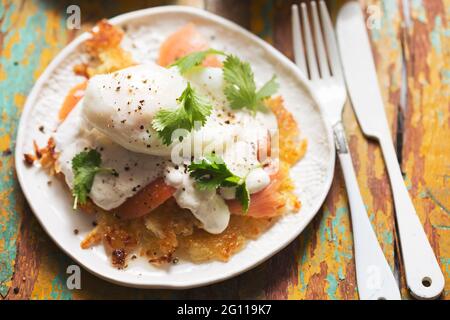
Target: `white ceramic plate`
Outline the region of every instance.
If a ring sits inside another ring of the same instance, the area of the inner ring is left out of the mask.
[[[212,47],[233,52],[257,66],[255,76],[266,79],[269,74],[277,74],[281,86],[280,92],[287,102],[286,107],[294,114],[304,137],[308,138],[308,149],[305,157],[292,169],[291,174],[296,184],[296,191],[302,202],[302,209],[298,213],[286,216],[255,241],[250,241],[246,247],[226,263],[216,262],[196,264],[185,261],[162,269],[153,267],[144,260],[136,259],[124,270],[117,270],[111,266],[102,246],[86,250],[80,249],[80,242],[92,226],[92,218],[71,209],[72,200],[68,188],[55,178],[50,186],[47,182],[51,179],[44,171],[36,166],[30,168],[24,164],[23,153],[32,151],[32,141],[36,140],[40,146],[45,145],[47,140],[57,126],[57,115],[58,109],[69,89],[83,79],[73,75],[72,67],[83,59],[81,45],[90,35],[83,34],[62,50],[37,81],[26,102],[19,126],[16,151],[16,170],[24,193],[38,219],[46,231],[59,247],[86,269],[104,279],[127,286],[147,288],[186,288],[209,284],[232,277],[253,267],[267,259],[295,239],[316,214],[325,198],[332,181],[334,166],[334,148],[331,131],[323,117],[317,102],[305,79],[292,62],[271,46],[237,25],[208,12],[187,7],[169,6],[148,9],[124,14],[110,20],[114,24],[126,26],[126,36],[122,45],[131,51],[137,61],[156,60],[159,45],[167,35],[188,22],[194,22],[202,33],[209,37]],[[42,124],[46,130],[44,134],[38,129]],[[73,229],[79,229],[79,234],[75,235]]]

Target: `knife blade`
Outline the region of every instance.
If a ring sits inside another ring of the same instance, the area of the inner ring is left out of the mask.
[[[380,144],[389,176],[394,200],[396,219],[400,237],[400,243],[405,270],[407,284],[412,294],[418,298],[425,299],[432,299],[438,297],[444,288],[444,277],[410,198],[403,179],[397,159],[390,132],[378,83],[375,65],[372,54],[363,13],[358,3],[353,1],[344,5],[338,13],[336,30],[344,76],[352,105],[364,134],[378,140]]]

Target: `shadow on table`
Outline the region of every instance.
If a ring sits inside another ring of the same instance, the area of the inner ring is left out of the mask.
[[[103,18],[110,18],[123,13],[135,10],[143,9],[156,6],[175,4],[176,0],[138,0],[116,1],[101,0],[97,1],[85,0],[39,0],[44,6],[47,9],[58,12],[58,14],[67,14],[66,10],[71,5],[79,5],[81,12],[82,24],[88,23],[92,24]]]

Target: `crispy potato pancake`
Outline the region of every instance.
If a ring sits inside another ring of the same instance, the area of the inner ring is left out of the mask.
[[[74,70],[76,74],[82,75],[88,78],[98,74],[110,73],[134,65],[135,63],[132,58],[130,53],[121,48],[120,44],[124,34],[121,29],[112,25],[106,20],[101,20],[91,32],[92,36],[93,37],[84,42],[84,50],[89,54],[90,58],[88,62],[80,65],[75,66]]]
[[[144,217],[130,220],[122,220],[110,213],[97,208],[98,216],[98,225],[81,244],[83,248],[98,244],[103,241],[107,249],[111,253],[112,263],[119,268],[125,268],[127,259],[121,260],[114,255],[133,257],[133,253],[145,257],[151,263],[156,266],[175,261],[179,258],[184,258],[191,261],[200,262],[211,260],[227,261],[235,254],[242,249],[249,240],[255,239],[274,224],[279,219],[268,217],[256,218],[240,215],[232,215],[227,229],[220,234],[211,234],[200,228],[200,223],[188,210],[180,208],[172,198]],[[280,149],[284,148],[280,153],[290,154],[289,160],[300,159],[306,150],[306,141],[300,146],[292,141],[298,138],[299,131],[293,117],[284,107],[281,99],[277,98],[269,105],[277,117],[278,121],[292,130],[280,130]],[[278,185],[276,192],[286,205],[283,209],[285,213],[291,210],[298,211],[302,205],[293,192],[294,184],[288,174],[290,166],[288,162],[281,160],[279,170],[284,171],[283,178]],[[116,240],[112,242],[105,239],[113,239]],[[92,202],[89,207],[92,213]],[[281,143],[289,139],[289,143]],[[135,238],[137,242],[128,240]],[[130,241],[135,245],[130,247]]]
[[[257,238],[277,221],[280,216],[255,218],[244,215],[232,215],[228,227],[220,234],[211,234],[201,229],[201,224],[188,210],[180,208],[172,197],[167,201],[146,215],[131,219],[122,219],[112,212],[105,211],[89,201],[80,208],[88,214],[96,215],[96,225],[81,243],[81,247],[85,249],[97,245],[103,244],[113,263],[118,268],[125,268],[129,260],[140,256],[144,257],[152,264],[157,266],[176,262],[180,257],[195,262],[201,262],[211,260],[228,261],[232,256],[243,248],[249,240]],[[266,104],[273,112],[277,118],[279,129],[279,171],[284,172],[274,191],[284,204],[283,211],[298,210],[301,204],[293,192],[295,186],[288,173],[290,167],[304,156],[307,146],[306,140],[300,138],[300,131],[292,114],[285,108],[281,97],[266,99]],[[112,72],[135,64],[130,54],[119,46],[123,36],[123,31],[102,19],[92,33],[92,38],[86,41],[84,47],[90,58],[88,63],[76,67],[74,71],[78,74],[83,74],[88,78],[96,74]],[[42,164],[46,166],[55,165],[56,156],[53,141],[49,141],[49,145],[42,149],[37,149],[35,158],[39,158]]]
[[[282,97],[280,96],[273,98],[266,99],[266,105],[270,108],[277,118],[279,133],[279,156],[280,160],[292,165],[299,161],[305,154],[307,147],[307,139],[300,139],[300,131],[296,122],[293,116],[284,106]]]

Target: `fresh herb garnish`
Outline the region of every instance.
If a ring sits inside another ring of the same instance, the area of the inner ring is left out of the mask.
[[[157,112],[152,122],[152,126],[157,132],[164,144],[169,145],[172,143],[172,134],[177,129],[185,129],[191,132],[196,122],[200,122],[202,127],[205,123],[207,118],[211,113],[212,107],[206,99],[196,93],[196,91],[191,87],[189,81],[186,88],[178,99],[179,107],[174,110],[169,110],[163,109]]]
[[[77,208],[77,204],[85,204],[87,201],[87,197],[92,187],[95,175],[98,173],[102,172],[114,174],[117,174],[114,169],[106,168],[101,168],[101,156],[99,152],[93,149],[78,153],[72,160],[72,169],[74,176],[73,184],[74,208],[75,210]]]
[[[223,74],[225,85],[224,92],[229,102],[232,109],[239,109],[246,108],[254,112],[264,108],[263,100],[271,96],[277,92],[279,85],[276,80],[275,75],[258,90],[257,90],[252,69],[249,63],[241,60],[237,56],[213,49],[209,49],[204,51],[194,52],[179,59],[170,66],[177,66],[181,74],[185,74],[195,67],[201,66],[201,64],[208,55],[214,54],[226,56],[223,66]]]
[[[200,64],[205,60],[208,55],[214,55],[212,54],[221,55],[225,55],[225,53],[221,51],[213,49],[207,49],[209,50],[194,52],[189,54],[177,60],[172,64],[171,63],[170,67],[175,66],[177,66],[179,70],[180,74],[184,74],[188,73],[192,68],[202,65]]]
[[[245,179],[235,175],[230,171],[222,159],[214,154],[212,154],[204,157],[201,162],[190,164],[188,168],[191,177],[193,177],[196,181],[195,186],[200,190],[207,190],[216,189],[220,187],[236,187],[236,198],[241,204],[244,212],[248,211],[250,199],[248,191],[245,183]]]
[[[233,55],[228,55],[223,65],[223,73],[225,84],[224,92],[229,102],[232,109],[239,109],[246,108],[254,112],[264,108],[263,100],[277,92],[279,86],[274,76],[257,91],[254,79],[254,75],[249,63],[242,61],[237,57]]]
[[[242,208],[245,213],[248,212],[250,201],[250,196],[247,188],[245,182],[237,186],[236,191],[236,198],[241,204]]]

